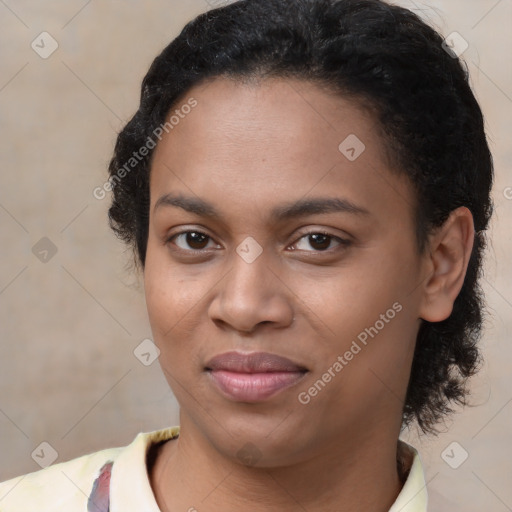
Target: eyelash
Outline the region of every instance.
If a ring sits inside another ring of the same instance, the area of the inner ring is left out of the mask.
[[[337,248],[321,250],[305,251],[308,252],[322,254],[330,254],[341,248],[345,248],[351,245],[351,241],[346,239],[341,238],[322,230],[312,230],[301,235],[294,244],[295,245],[302,239],[312,235],[322,235],[338,242],[339,244]],[[166,239],[165,244],[169,245],[173,240],[179,236],[193,233],[205,236],[210,240],[214,240],[210,236],[203,232],[198,230],[185,230],[174,234]],[[183,249],[179,247],[176,250],[193,255],[196,254],[204,254],[208,249]]]

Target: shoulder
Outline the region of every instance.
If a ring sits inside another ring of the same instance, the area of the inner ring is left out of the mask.
[[[177,434],[178,428],[172,427],[167,429],[146,433],[139,433],[131,443],[126,446],[106,449],[78,457],[69,461],[55,464],[44,469],[23,475],[0,483],[0,512],[55,512],[65,510],[67,512],[86,511],[90,494],[101,471],[110,463],[123,462],[119,469],[129,473],[131,469],[136,469],[140,472],[145,472],[145,454],[151,445],[163,439],[173,437]],[[132,465],[142,466],[137,468]]]
[[[88,496],[101,469],[106,463],[115,461],[124,448],[110,448],[76,458],[66,462],[59,463],[37,471],[0,483],[0,512],[24,512],[30,510],[38,510],[38,512],[55,511],[61,506],[65,506],[68,510],[87,510],[87,504]],[[72,505],[74,509],[68,509]]]

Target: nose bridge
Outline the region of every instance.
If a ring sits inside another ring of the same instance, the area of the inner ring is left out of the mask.
[[[263,322],[286,323],[293,317],[293,309],[288,299],[285,288],[276,276],[276,270],[272,266],[273,256],[254,240],[247,236],[236,248],[232,256],[231,268],[222,280],[219,289],[211,306],[210,315],[213,319],[221,320],[238,330],[243,331],[250,331],[259,323]]]
[[[269,278],[275,274],[270,268],[270,254],[253,237],[247,236],[236,248],[232,260],[232,270],[228,275],[228,282],[229,292],[238,295],[238,300],[250,302],[253,301],[258,302],[269,297],[269,293],[272,293],[268,286],[273,287],[273,280]]]

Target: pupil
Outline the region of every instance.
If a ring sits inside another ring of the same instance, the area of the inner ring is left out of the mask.
[[[329,245],[329,238],[331,238],[327,235],[321,234],[314,234],[309,236],[311,237],[309,238],[313,239],[314,243],[318,245],[319,243],[321,247],[317,247],[317,248],[322,249],[327,249]],[[318,242],[318,238],[320,238],[320,242]],[[322,242],[323,239],[323,244]]]
[[[204,247],[197,247],[193,244],[198,244],[201,246],[201,243],[205,244],[204,243],[205,238],[206,240],[206,235],[195,232],[191,232],[187,234],[187,243],[192,247],[197,249],[198,248],[202,248]]]

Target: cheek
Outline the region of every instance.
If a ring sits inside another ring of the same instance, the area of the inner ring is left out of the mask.
[[[202,347],[207,339],[207,333],[201,330],[204,326],[205,302],[209,286],[205,278],[201,279],[198,275],[189,275],[185,278],[183,269],[171,264],[165,250],[159,251],[148,250],[144,278],[144,285],[148,315],[155,343],[160,350],[159,362],[169,384],[179,395],[179,385],[176,389],[176,383],[188,381],[186,376],[200,368],[200,358],[202,354]]]
[[[415,258],[411,252],[402,250],[402,254],[392,250],[374,247],[358,257],[358,261],[345,268],[340,268],[323,281],[323,285],[296,290],[296,294],[304,298],[308,309],[315,312],[323,325],[327,343],[325,348],[330,352],[342,354],[351,347],[352,341],[358,341],[368,355],[375,354],[374,364],[378,364],[378,358],[386,354],[386,350],[400,347],[405,349],[409,344],[411,335],[416,329],[415,296],[410,294],[414,287],[414,283],[418,278]],[[371,350],[364,346],[365,342],[375,347]]]
[[[144,276],[144,285],[146,302],[149,318],[155,337],[169,336],[178,328],[180,323],[186,316],[194,313],[194,308],[201,300],[201,282],[196,279],[184,279],[182,270],[180,271],[177,266],[171,264],[165,249],[154,248],[148,243]]]
[[[379,272],[362,280],[352,296],[348,298],[338,310],[338,315],[332,315],[333,329],[339,335],[333,356],[342,355],[345,361],[340,382],[354,391],[354,397],[358,396],[364,401],[372,397],[377,402],[381,399],[383,404],[401,397],[407,383],[418,329],[415,299],[410,293],[408,281],[390,266],[385,272]]]
[[[179,304],[176,297],[178,286],[165,270],[163,266],[158,264],[158,260],[148,252],[144,278],[144,282],[146,302],[149,318],[154,335],[158,338],[163,334],[170,330],[175,322],[175,317],[178,313],[177,308]]]
[[[187,351],[191,350],[185,333],[190,307],[185,301],[181,283],[174,275],[164,268],[159,270],[152,260],[147,258],[144,280],[145,288],[146,304],[154,342],[160,351],[159,362],[166,380],[175,393],[179,393],[179,387],[177,383],[183,380],[182,372],[188,365],[183,363],[191,358],[187,356]]]

